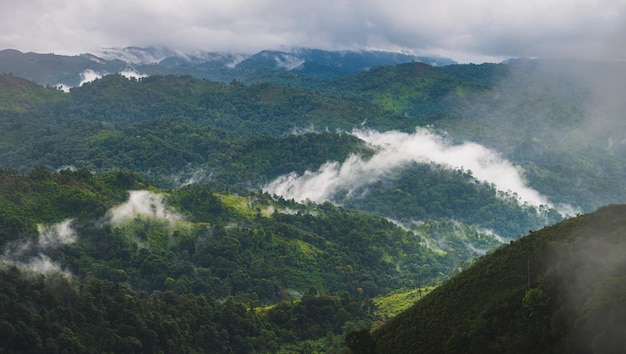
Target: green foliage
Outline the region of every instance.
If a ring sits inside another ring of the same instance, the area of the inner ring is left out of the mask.
[[[55,223],[70,218],[86,221],[103,217],[107,209],[127,198],[127,190],[144,186],[143,182],[137,174],[126,172],[115,172],[108,175],[92,175],[89,171],[84,169],[73,171],[68,169],[55,173],[48,172],[43,166],[39,166],[25,175],[21,175],[16,171],[4,169],[4,173],[0,175],[0,230],[0,245],[4,245],[7,241],[16,239],[23,233],[31,233],[36,230],[35,225],[43,223]]]
[[[536,229],[559,221],[561,217],[553,211],[548,210],[544,211],[528,205],[520,206],[516,197],[498,192],[492,184],[477,182],[473,177],[471,171],[458,170],[454,171],[431,165],[414,163],[402,171],[395,179],[378,181],[372,186],[365,187],[367,191],[354,193],[366,195],[361,198],[351,198],[341,202],[344,206],[391,217],[408,225],[416,220],[441,219],[452,219],[468,225],[476,225],[488,229],[505,238],[509,239],[525,233],[530,229]]]
[[[24,274],[14,267],[5,267],[0,272],[0,280],[3,286],[0,292],[3,300],[0,304],[3,319],[0,323],[5,339],[0,345],[4,352],[39,352],[60,350],[78,352],[235,352],[239,353],[256,351],[273,352],[277,345],[270,333],[272,325],[247,310],[244,305],[234,300],[221,303],[204,296],[179,295],[169,292],[137,292],[122,283],[98,280],[75,284],[62,277],[55,278]]]
[[[611,352],[619,346],[624,317],[620,300],[624,285],[623,269],[624,261],[623,254],[624,206],[611,206],[600,209],[594,213],[574,218],[531,234],[497,250],[479,260],[472,266],[432,292],[407,311],[395,317],[376,331],[374,335],[379,353],[398,353],[411,352],[418,346],[423,353],[464,352],[536,352],[549,353],[572,352]]]
[[[50,172],[41,166],[24,175],[10,169],[3,169],[0,196],[2,211],[3,249],[16,251],[12,257],[4,256],[0,276],[8,277],[0,291],[12,301],[0,301],[3,315],[0,319],[7,350],[36,351],[70,348],[80,352],[92,347],[96,351],[170,351],[173,347],[197,351],[274,352],[291,348],[340,348],[342,336],[354,329],[367,327],[378,318],[371,297],[402,287],[416,286],[413,270],[427,265],[431,271],[423,273],[420,282],[433,285],[436,276],[448,272],[452,265],[422,245],[420,239],[383,219],[339,208],[328,203],[303,205],[258,193],[245,197],[217,195],[206,185],[194,185],[168,192],[164,199],[184,218],[167,218],[155,213],[131,215],[124,221],[114,223],[109,210],[125,202],[129,190],[148,187],[136,174],[125,172],[94,175],[85,170]],[[68,220],[76,238],[70,243],[57,242],[54,235],[44,236],[36,226]],[[23,275],[29,263],[37,268],[36,260],[46,260],[72,276],[55,273]],[[257,314],[249,308],[267,304],[278,304]],[[19,312],[22,300],[28,304]],[[43,321],[35,313],[45,313]],[[201,312],[206,314],[199,318],[192,317]]]
[[[392,293],[377,297],[373,299],[377,309],[378,316],[384,320],[386,320],[406,310],[435,288],[431,286],[426,287],[418,288],[406,291],[399,290]]]
[[[65,101],[65,96],[61,91],[51,88],[44,88],[30,81],[11,75],[2,74],[0,77],[0,111],[3,114],[9,114],[12,112],[25,112],[43,108],[46,104],[54,104],[60,102]]]
[[[130,80],[120,75],[109,75],[71,90],[71,101],[67,105],[59,106],[59,113],[69,117],[106,122],[128,124],[165,116],[181,117],[188,118],[199,124],[244,134],[252,134],[281,135],[295,128],[307,128],[314,126],[323,129],[327,127],[334,129],[352,129],[366,119],[377,121],[389,120],[402,121],[401,117],[393,115],[371,104],[366,103],[356,104],[354,102],[293,88],[272,86],[267,84],[246,85],[236,82],[228,84],[205,81],[186,76],[152,76],[138,80]]]
[[[376,104],[392,112],[410,115],[410,125],[396,125],[395,128],[405,127],[410,129],[417,125],[425,124],[424,118],[428,122],[434,118],[446,112],[446,106],[443,104],[449,95],[456,95],[460,87],[467,86],[471,89],[477,89],[472,83],[463,81],[456,77],[448,74],[444,70],[421,63],[415,62],[392,66],[386,66],[373,68],[369,71],[347,76],[339,77],[328,82],[327,90],[336,94],[340,93],[347,96],[356,97]]]
[[[372,150],[353,136],[334,132],[359,126],[410,131],[417,125],[429,124],[449,132],[453,139],[478,141],[524,166],[530,186],[558,201],[590,209],[608,202],[622,202],[626,193],[623,177],[625,150],[606,139],[624,126],[607,124],[589,132],[584,120],[588,89],[562,72],[552,73],[533,63],[462,65],[437,68],[417,63],[375,68],[366,73],[317,82],[299,77],[297,83],[317,92],[266,84],[216,83],[185,76],[155,76],[137,80],[111,75],[64,93],[0,74],[0,165],[0,221],[0,243],[7,262],[24,265],[33,257],[48,260],[73,275],[72,283],[57,274],[27,277],[15,266],[3,265],[0,293],[2,350],[29,352],[51,351],[150,352],[272,352],[340,350],[339,337],[354,330],[345,343],[354,352],[376,348],[381,352],[409,352],[417,348],[426,352],[540,352],[613,351],[618,347],[625,316],[619,308],[623,284],[621,207],[612,207],[539,231],[488,254],[463,273],[472,259],[500,242],[491,232],[509,239],[560,220],[554,211],[517,205],[516,196],[498,193],[492,185],[474,182],[470,171],[453,171],[416,163],[394,178],[384,179],[359,191],[366,197],[341,200],[344,206],[391,218],[409,226],[406,232],[385,219],[325,204],[301,204],[251,192],[282,174],[316,169],[326,161],[344,161],[352,152],[371,157]],[[164,192],[166,201],[184,217],[178,220],[139,215],[121,224],[111,224],[106,211],[126,200],[129,190],[149,188],[147,179],[163,187],[184,187]],[[453,278],[372,334],[362,330],[378,319],[370,299],[397,290],[435,285]],[[79,236],[75,242],[46,248],[38,246],[39,226],[68,221]],[[263,72],[264,77],[285,83],[297,76]],[[277,305],[258,314],[248,308],[271,304]],[[293,134],[311,127],[326,133]],[[261,71],[249,70],[249,81],[257,80]],[[10,260],[8,254],[36,245]],[[69,164],[78,170],[49,171]]]
[[[185,76],[154,76],[137,80],[117,75],[110,75],[72,90],[70,94],[45,89],[5,74],[8,102],[21,102],[19,108],[4,110],[0,122],[0,164],[27,171],[38,165],[60,167],[69,165],[99,171],[120,168],[136,170],[162,186],[178,186],[200,170],[206,176],[223,175],[215,181],[219,189],[243,194],[280,174],[316,168],[328,160],[342,161],[349,152],[357,152],[362,149],[352,136],[328,134],[316,139],[306,136],[276,139],[258,135],[278,136],[295,129],[348,130],[362,125],[381,130],[394,129],[412,131],[416,125],[432,124],[436,129],[446,130],[457,141],[472,140],[493,148],[524,167],[530,186],[548,196],[556,203],[566,203],[589,211],[603,204],[621,202],[626,195],[622,175],[626,153],[616,144],[611,144],[610,153],[606,153],[606,139],[622,127],[613,123],[587,130],[585,119],[589,88],[565,70],[553,70],[549,65],[515,62],[507,64],[453,65],[437,68],[418,63],[375,68],[370,71],[306,85],[316,92],[267,84],[216,83]],[[527,228],[521,224],[511,235]]]

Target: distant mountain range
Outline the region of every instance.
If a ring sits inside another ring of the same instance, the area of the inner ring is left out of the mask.
[[[444,66],[456,63],[452,59],[439,57],[426,57],[407,54],[381,51],[328,51],[317,49],[297,48],[285,51],[266,50],[253,54],[205,52],[186,53],[167,49],[129,47],[108,49],[96,54],[82,54],[74,56],[58,55],[51,53],[44,54],[31,52],[25,53],[12,49],[0,50],[0,72],[13,74],[49,86],[76,87],[91,77],[114,73],[126,72],[133,76],[142,76],[154,74],[186,74],[218,81],[229,81],[249,76],[248,72],[252,71],[256,72],[266,70],[283,72],[315,79],[327,79],[368,70],[377,66],[394,65],[410,62],[420,62],[435,66]]]

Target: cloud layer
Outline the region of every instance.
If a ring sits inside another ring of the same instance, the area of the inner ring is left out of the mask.
[[[381,133],[372,130],[362,131],[354,131],[354,135],[378,148],[378,152],[367,161],[354,154],[343,162],[327,162],[316,171],[306,171],[302,176],[294,173],[281,176],[264,187],[264,191],[282,196],[288,199],[303,200],[308,199],[317,202],[330,201],[338,192],[347,192],[348,196],[354,191],[363,186],[394,174],[400,168],[412,162],[423,163],[435,163],[453,169],[471,170],[474,178],[491,183],[500,191],[517,193],[521,201],[536,206],[544,205],[552,206],[548,198],[526,185],[521,168],[504,159],[496,152],[478,144],[469,142],[457,145],[427,129],[420,128],[413,134],[391,131]]]
[[[105,47],[138,46],[163,46],[183,51],[198,50],[251,52],[288,46],[303,46],[327,49],[366,49],[404,50],[420,54],[439,54],[461,60],[478,60],[522,56],[593,56],[626,59],[626,46],[623,40],[626,36],[626,3],[622,0],[574,0],[565,2],[558,0],[499,1],[425,0],[419,2],[406,0],[341,0],[299,1],[277,0],[232,0],[203,1],[199,0],[165,1],[134,0],[112,2],[103,0],[83,1],[60,0],[52,2],[43,0],[28,0],[17,2],[1,2],[0,7],[0,48],[12,48],[29,51],[68,53],[93,52]]]

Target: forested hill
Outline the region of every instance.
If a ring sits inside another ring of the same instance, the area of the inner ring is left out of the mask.
[[[575,205],[588,212],[608,203],[622,203],[626,201],[626,186],[622,174],[626,167],[626,145],[618,142],[624,141],[626,128],[623,118],[626,104],[613,93],[625,90],[626,70],[623,63],[520,59],[498,64],[480,64],[450,65],[438,68],[419,63],[409,63],[372,69],[367,72],[344,76],[322,83],[318,89],[322,92],[365,100],[407,117],[415,124],[427,124],[457,141],[472,141],[491,148],[523,167],[530,186],[551,197],[554,202]]]
[[[144,78],[140,80],[128,79],[120,75],[110,75],[70,90],[71,103],[58,108],[63,110],[56,113],[71,119],[79,118],[112,123],[131,123],[164,116],[183,117],[191,119],[200,124],[244,134],[282,135],[294,129],[305,129],[314,127],[320,130],[329,129],[333,132],[337,129],[350,130],[367,120],[372,127],[383,129],[406,126],[405,118],[388,112],[374,104],[352,101],[294,88],[274,86],[268,84],[246,85],[235,82],[228,84],[207,81],[185,76],[156,76]]]
[[[23,175],[12,169],[0,169],[0,337],[0,348],[9,352],[39,352],[65,349],[80,352],[152,352],[177,350],[196,352],[268,352],[341,348],[341,337],[349,331],[366,326],[387,315],[377,313],[372,298],[400,290],[436,284],[458,264],[451,251],[445,256],[424,246],[421,238],[398,227],[385,219],[336,207],[330,204],[297,204],[257,193],[244,197],[213,193],[207,185],[196,185],[170,191],[163,191],[150,186],[135,173],[127,172],[93,175],[87,170],[49,172],[41,166]]]
[[[372,339],[366,331],[352,334],[350,340],[357,352],[380,353],[494,353],[617,353],[623,350],[623,325],[626,319],[623,303],[623,296],[626,285],[624,249],[626,244],[623,231],[626,227],[626,205],[614,205],[601,208],[593,213],[573,218],[530,234],[483,257],[471,267],[431,293],[408,310],[375,331]],[[376,350],[359,351],[360,345],[376,341]]]
[[[327,163],[344,162],[352,155],[367,161],[377,150],[352,135],[333,130],[339,128],[351,129],[367,119],[367,126],[391,126],[416,123],[413,119],[393,114],[361,101],[336,98],[309,91],[261,84],[249,86],[237,83],[227,84],[204,81],[189,77],[159,76],[135,80],[112,74],[66,93],[51,89],[39,88],[39,97],[46,93],[51,97],[47,102],[25,111],[6,108],[0,121],[0,165],[26,172],[38,165],[54,169],[70,166],[101,172],[119,169],[134,170],[162,187],[177,187],[195,181],[210,181],[216,190],[243,194],[258,190],[274,179],[292,173],[301,175],[319,169]],[[451,170],[445,166],[409,164],[388,172],[363,186],[356,199],[329,195],[333,201],[393,219],[408,225],[418,220],[450,218],[472,227],[488,229],[505,238],[510,238],[557,220],[560,215],[545,215],[532,207],[519,205],[515,198],[501,198],[500,192],[487,183],[477,183],[471,173]],[[301,134],[298,129],[327,124],[329,131]],[[445,232],[435,238],[446,239],[456,233],[454,223],[446,223]],[[493,237],[486,237],[491,240],[476,246],[479,252],[493,244]],[[452,198],[444,190],[457,189],[460,193]],[[297,134],[282,135],[290,130]]]
[[[66,99],[66,95],[55,89],[45,88],[33,82],[16,76],[3,74],[5,75],[0,75],[0,110],[4,112],[11,111],[21,112],[30,111],[41,109],[46,105],[50,105],[62,100]]]

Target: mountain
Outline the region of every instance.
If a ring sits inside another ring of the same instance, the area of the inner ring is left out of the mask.
[[[369,70],[373,67],[395,65],[414,61],[425,62],[430,65],[439,66],[455,64],[451,59],[422,57],[406,54],[380,51],[327,51],[316,49],[296,48],[289,52],[274,51],[263,51],[249,57],[234,66],[236,68],[268,68],[278,70],[292,71],[297,73],[322,79],[345,75]]]
[[[480,64],[449,65],[439,68],[419,63],[410,63],[381,67],[365,72],[334,78],[314,87],[320,92],[373,103],[389,111],[406,116],[411,125],[428,125],[457,142],[473,141],[497,151],[504,157],[519,164],[523,169],[530,185],[550,197],[555,204],[574,205],[585,211],[590,211],[609,203],[620,203],[626,200],[626,186],[622,182],[626,159],[623,113],[626,108],[623,101],[613,93],[624,90],[626,66],[622,63],[548,60],[514,60],[501,64]]]
[[[619,114],[623,105],[612,93],[596,94],[611,86],[617,93],[623,84],[618,75],[610,76],[609,72],[620,72],[619,64],[597,63],[563,63],[547,61],[514,61],[504,64],[450,65],[439,68],[416,62],[377,68],[328,80],[302,80],[303,76],[284,71],[254,69],[248,79],[263,77],[283,84],[292,83],[292,87],[268,85],[230,85],[197,91],[215,95],[214,102],[203,96],[200,108],[197,103],[181,102],[201,97],[192,92],[189,98],[173,92],[166,98],[162,92],[153,92],[154,97],[160,97],[159,102],[142,107],[142,99],[129,99],[142,95],[141,90],[157,86],[158,78],[133,83],[123,79],[106,78],[99,86],[107,82],[112,90],[125,90],[124,94],[99,97],[98,115],[108,113],[107,121],[146,119],[148,114],[193,117],[222,129],[269,134],[282,134],[293,129],[346,130],[364,126],[380,130],[394,129],[411,132],[418,126],[430,126],[456,143],[472,141],[494,150],[521,167],[530,186],[550,198],[553,203],[574,210],[589,211],[608,203],[621,203],[626,197],[626,187],[621,176],[626,164],[623,124]],[[75,95],[91,100],[96,91],[76,90]],[[89,116],[87,106],[79,105],[77,110],[65,114]],[[230,102],[227,95],[235,95],[245,99]],[[302,85],[310,89],[293,90]],[[191,86],[200,87],[199,81]]]
[[[256,76],[264,77],[267,70],[291,72],[318,80],[366,70],[376,66],[389,65],[412,61],[423,61],[435,65],[447,65],[455,63],[447,58],[422,57],[390,52],[374,51],[326,51],[313,49],[297,48],[290,51],[271,51],[267,50],[254,54],[203,52],[198,51],[189,53],[170,50],[166,48],[148,48],[129,47],[125,48],[109,48],[95,54],[84,54],[72,56],[52,54],[24,53],[10,49],[0,50],[0,73],[10,73],[49,86],[75,87],[88,80],[108,74],[127,72],[137,76],[156,74],[185,74],[218,81],[230,82],[235,79],[251,82],[261,82]],[[261,69],[261,73],[254,72]]]
[[[0,72],[7,73],[34,81],[42,85],[53,86],[65,85],[76,86],[85,78],[80,75],[89,70],[100,73],[114,73],[123,71],[128,68],[128,64],[120,60],[104,60],[96,56],[89,54],[85,54],[73,56],[59,55],[51,53],[43,54],[29,52],[25,53],[10,49],[0,50]]]
[[[469,268],[426,296],[407,311],[399,315],[373,332],[376,350],[358,351],[359,345],[373,340],[367,332],[352,333],[351,340],[357,352],[398,353],[413,353],[417,349],[424,353],[517,353],[522,352],[545,353],[599,353],[620,352],[622,348],[623,324],[626,319],[621,295],[626,284],[624,256],[624,234],[626,207],[621,204],[601,208],[595,212],[570,219],[561,223],[530,234],[483,257]]]

